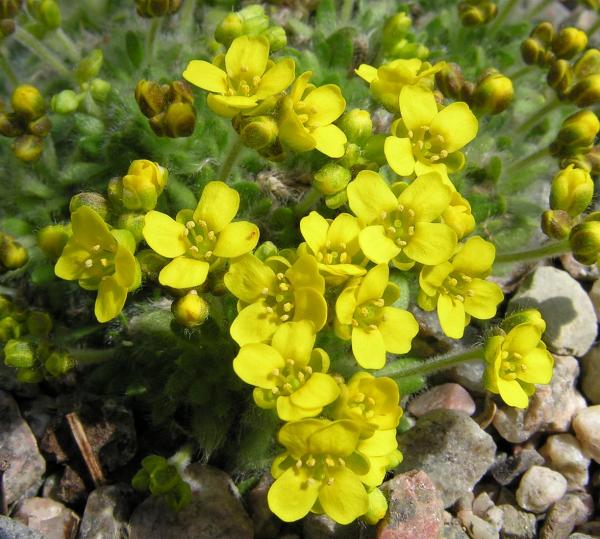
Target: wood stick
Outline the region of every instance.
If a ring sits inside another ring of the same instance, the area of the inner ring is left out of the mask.
[[[76,412],[72,412],[65,415],[73,437],[79,449],[95,487],[101,486],[106,481],[100,464],[89,442],[82,424]]]

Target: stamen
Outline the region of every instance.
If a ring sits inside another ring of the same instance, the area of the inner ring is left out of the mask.
[[[87,268],[91,268],[93,265],[93,261],[92,259],[88,259],[84,261],[84,266]]]

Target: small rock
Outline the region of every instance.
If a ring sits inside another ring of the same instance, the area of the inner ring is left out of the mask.
[[[69,505],[74,505],[83,501],[87,497],[88,489],[86,485],[84,477],[87,477],[87,471],[75,468],[67,464],[62,471],[47,477],[42,488],[42,496],[50,498]]]
[[[544,464],[544,458],[534,449],[525,448],[513,456],[508,456],[505,454],[499,455],[497,462],[491,469],[491,474],[498,483],[503,486],[508,485],[534,465],[540,465]]]
[[[421,417],[413,428],[399,436],[399,447],[405,457],[396,472],[405,472],[416,469],[424,470],[429,476],[440,492],[444,501],[444,506],[449,507],[463,494],[470,491],[477,482],[486,472],[493,463],[496,447],[492,437],[480,428],[475,421],[462,412],[446,410],[436,410]]]
[[[576,532],[578,533],[574,533],[568,536],[568,539],[597,539],[597,537],[595,538],[592,536],[587,534]]]
[[[523,475],[516,493],[516,498],[517,502],[521,508],[536,513],[542,513],[547,510],[550,506],[564,496],[567,490],[567,481],[561,474],[546,467],[540,466],[533,466]]]
[[[99,539],[127,537],[128,520],[131,512],[130,502],[131,490],[129,486],[104,486],[95,490],[89,495],[79,529],[78,539]]]
[[[193,495],[191,503],[179,513],[172,512],[161,498],[150,496],[135,509],[130,520],[130,539],[168,538],[187,539],[252,539],[254,534],[252,522],[244,510],[238,491],[227,474],[215,468],[194,463],[188,466],[182,476],[191,486]]]
[[[593,501],[588,494],[579,495],[575,494],[567,494],[553,505],[547,515],[540,534],[540,539],[562,539],[568,536],[576,526],[585,522],[593,512]]]
[[[536,536],[536,517],[531,513],[521,511],[511,505],[502,505],[498,507],[503,511],[503,526],[500,535],[502,539],[534,539]]]
[[[589,296],[593,306],[598,321],[600,321],[600,279],[597,279],[594,283],[590,291],[589,292]]]
[[[33,497],[21,501],[16,507],[13,514],[14,518],[18,520],[30,528],[40,532],[47,539],[75,539],[79,523],[79,516],[59,502],[45,498]]]
[[[270,473],[265,473],[260,480],[250,491],[247,495],[247,506],[254,525],[254,530],[256,539],[276,537],[281,526],[281,521],[270,511],[267,499],[268,491],[274,480]]]
[[[412,539],[417,537],[421,539],[438,539],[443,523],[443,504],[440,494],[427,474],[422,471],[413,470],[406,473],[398,474],[392,479],[382,484],[381,489],[388,499],[388,512],[377,528],[377,539]]]
[[[23,496],[35,494],[41,483],[46,467],[45,461],[39,452],[36,440],[31,430],[22,417],[16,402],[8,393],[0,390],[0,461],[4,461],[9,465],[3,477],[4,491],[7,503],[11,504]]]
[[[579,281],[596,281],[600,276],[600,271],[595,264],[591,266],[584,265],[576,261],[571,253],[568,253],[560,257],[561,263],[564,269],[575,279]],[[580,28],[582,27],[578,26],[576,27]]]
[[[589,482],[588,468],[590,464],[590,459],[586,457],[583,453],[582,447],[574,436],[570,434],[558,434],[549,436],[545,444],[540,450],[550,468],[559,472],[567,479],[568,486],[570,490],[582,489]]]
[[[487,492],[482,492],[473,500],[472,509],[473,513],[477,516],[484,518],[486,513],[495,506],[493,501]]]
[[[580,444],[586,454],[599,464],[600,462],[600,405],[595,405],[579,411],[573,420],[573,428]]]
[[[353,539],[359,536],[360,531],[360,527],[357,521],[347,525],[338,524],[326,515],[318,515],[310,512],[302,521],[303,539]]]
[[[566,272],[550,266],[543,266],[536,269],[509,302],[508,311],[529,308],[538,308],[547,324],[544,340],[552,352],[566,355],[583,356],[593,344],[597,333],[597,321],[591,300],[581,285]]]
[[[463,526],[467,529],[469,536],[473,539],[499,539],[499,533],[495,526],[489,523],[485,520],[475,515],[470,511],[461,511],[457,515]]]
[[[488,510],[482,518],[488,522],[492,525],[499,531],[503,528],[504,515],[503,510],[496,506],[494,506]]]
[[[36,531],[29,528],[18,521],[11,518],[0,515],[0,539],[45,539],[43,535]]]
[[[439,409],[445,409],[463,412],[470,416],[475,412],[476,407],[475,403],[470,395],[463,387],[458,384],[452,383],[446,383],[434,387],[410,401],[408,407],[408,411],[416,417],[420,417],[431,411]]]
[[[578,361],[572,356],[554,356],[555,361],[553,377],[549,385],[538,385],[535,392],[530,399],[529,406],[526,410],[517,409],[503,404],[499,406],[493,421],[493,425],[501,436],[506,440],[512,443],[522,443],[538,432],[567,432],[570,428],[572,419],[576,412],[588,405],[584,398],[575,388],[575,384],[579,371]]]
[[[442,529],[440,534],[439,539],[469,539],[469,537],[457,519],[452,519],[450,523],[444,525]]]
[[[583,393],[592,404],[600,404],[600,346],[596,346],[581,360],[582,368],[581,384]],[[599,297],[600,295],[600,286],[599,288]],[[600,280],[596,282],[600,284]]]
[[[454,367],[448,371],[451,378],[472,393],[481,395],[485,394],[486,390],[483,384],[483,377],[485,369],[485,363],[482,361],[476,360],[465,362],[455,367]]]
[[[581,525],[578,531],[592,536],[594,539],[598,539],[600,536],[600,521],[594,520],[596,521],[591,521]]]

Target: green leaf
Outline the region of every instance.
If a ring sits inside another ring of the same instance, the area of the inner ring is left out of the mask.
[[[330,30],[335,23],[337,19],[337,15],[335,7],[333,0],[321,0],[317,9],[316,14],[316,19],[317,27],[324,30]]]
[[[169,464],[157,467],[154,471],[150,473],[150,491],[154,494],[164,494],[173,490],[181,480],[177,468],[172,465]]]
[[[351,28],[344,28],[335,32],[328,38],[326,42],[330,50],[330,58],[329,63],[330,67],[337,67],[347,69],[352,65],[354,51],[353,38],[355,37],[356,31]]]
[[[131,484],[134,489],[141,492],[146,492],[149,488],[149,483],[150,479],[148,473],[143,469],[138,471],[131,481]]]
[[[142,40],[138,34],[131,31],[128,31],[125,36],[125,41],[127,54],[130,61],[133,67],[137,69],[141,66],[143,60],[144,54],[144,48]]]

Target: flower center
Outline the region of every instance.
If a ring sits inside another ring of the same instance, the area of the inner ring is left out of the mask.
[[[511,352],[503,350],[501,353],[501,363],[498,375],[506,380],[511,381],[516,379],[519,375],[527,370],[526,364],[522,363],[523,358],[521,354],[515,352]]]
[[[282,369],[276,368],[268,375],[269,379],[274,380],[277,385],[271,391],[274,396],[289,396],[305,384],[312,375],[313,370],[310,366],[298,363],[292,359],[285,359],[285,365]]]
[[[445,148],[445,141],[442,135],[430,136],[429,127],[424,125],[414,131],[408,129],[408,136],[411,141],[414,156],[416,160],[432,164],[440,161],[444,159],[448,156],[448,152]]]
[[[261,77],[257,75],[252,78],[247,80],[243,78],[238,81],[235,81],[229,78],[229,87],[227,93],[230,96],[239,95],[248,97],[255,94],[258,87],[261,81]],[[241,70],[243,73],[247,73],[248,69],[242,66]]]
[[[334,484],[334,472],[346,466],[344,459],[338,456],[330,454],[320,454],[316,455],[308,454],[299,458],[294,465],[297,470],[304,470],[308,476],[307,483],[315,482],[325,482],[330,486]],[[309,485],[304,485],[305,488]]]
[[[347,246],[344,242],[338,245],[332,246],[331,242],[327,241],[325,246],[315,255],[318,261],[319,262],[328,265],[350,263],[351,261],[351,257],[347,251]]]
[[[465,297],[472,297],[475,295],[474,291],[469,288],[472,278],[464,273],[458,272],[452,272],[444,281],[440,289],[442,294],[450,296],[454,300],[464,302]]]
[[[292,286],[283,273],[278,273],[276,289],[274,295],[267,287],[261,292],[265,297],[266,305],[265,310],[267,314],[277,316],[281,322],[285,322],[293,318],[295,304],[294,303],[295,299]]]
[[[386,236],[393,240],[396,245],[402,248],[406,246],[415,232],[415,212],[411,208],[407,208],[400,203],[395,210],[389,213],[382,211],[380,217],[380,221],[385,230]]]
[[[107,248],[103,247],[99,244],[95,244],[88,252],[89,256],[83,263],[85,268],[84,273],[84,278],[89,279],[100,279],[104,276],[110,275],[115,272],[115,264],[114,259],[116,251],[116,245],[112,245]]]
[[[354,316],[352,320],[352,325],[356,327],[360,327],[367,330],[373,330],[377,329],[380,322],[384,320],[383,309],[385,303],[382,297],[375,300],[371,300],[360,305],[355,309]]]
[[[367,419],[371,419],[375,414],[375,408],[376,402],[371,396],[367,396],[363,393],[360,392],[353,395],[348,401],[348,405],[354,413],[359,415]]]
[[[190,220],[186,223],[184,232],[188,245],[186,252],[186,256],[196,259],[206,261],[212,263],[215,259],[213,252],[217,240],[217,236],[214,231],[208,229],[207,223],[202,220],[195,222]]]

